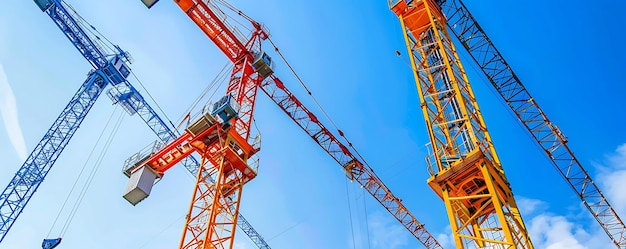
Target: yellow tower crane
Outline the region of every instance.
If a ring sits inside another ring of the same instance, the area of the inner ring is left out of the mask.
[[[488,132],[469,82],[446,28],[446,20],[435,0],[408,1],[402,0],[389,0],[390,7],[399,18],[407,45],[420,99],[420,105],[427,125],[432,152],[427,158],[430,176],[427,182],[437,195],[444,201],[451,226],[456,248],[533,248],[527,231],[514,199],[513,194]]]

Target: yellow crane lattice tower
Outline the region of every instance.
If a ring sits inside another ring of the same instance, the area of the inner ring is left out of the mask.
[[[432,152],[427,159],[430,176],[427,181],[429,185],[444,201],[451,226],[456,248],[533,248],[527,231],[514,199],[512,191],[487,130],[474,95],[446,28],[446,20],[440,8],[434,0],[389,0],[390,7],[399,18],[407,45],[420,99],[420,106],[423,112],[431,142]]]

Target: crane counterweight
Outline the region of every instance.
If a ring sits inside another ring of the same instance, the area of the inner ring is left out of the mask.
[[[149,196],[153,185],[155,180],[160,177],[160,176],[149,167],[145,166],[140,167],[131,174],[129,182],[124,192],[123,198],[125,199],[134,206]]]

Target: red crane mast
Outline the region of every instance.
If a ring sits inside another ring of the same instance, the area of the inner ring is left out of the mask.
[[[157,177],[161,177],[164,172],[194,152],[198,152],[202,158],[201,164],[181,243],[179,248],[232,248],[242,188],[244,184],[256,177],[257,173],[255,160],[250,159],[260,150],[258,137],[250,138],[250,128],[257,91],[259,87],[300,127],[343,167],[348,178],[356,181],[378,201],[412,234],[427,248],[443,248],[436,240],[402,203],[400,198],[394,196],[391,192],[357,153],[354,153],[346,146],[329,130],[288,90],[279,78],[273,75],[271,58],[261,50],[261,41],[268,38],[268,34],[261,25],[226,3],[220,2],[249,21],[253,27],[250,39],[244,39],[240,32],[227,24],[225,15],[212,1],[186,0],[174,0],[179,6],[234,64],[233,70],[227,88],[227,95],[213,105],[212,112],[205,107],[200,118],[194,120],[182,135],[139,163],[129,171],[133,174],[144,171],[152,172]],[[208,177],[215,177],[215,183],[208,182]]]

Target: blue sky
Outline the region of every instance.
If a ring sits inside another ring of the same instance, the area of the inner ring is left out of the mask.
[[[229,1],[268,28],[272,38],[324,108],[386,184],[444,245],[448,243],[449,227],[443,204],[426,185],[425,145],[428,141],[413,79],[406,58],[398,58],[393,51],[406,52],[398,21],[384,1],[240,1]],[[465,2],[470,10],[544,110],[569,138],[569,145],[622,216],[626,216],[626,197],[622,192],[626,187],[626,133],[622,132],[624,97],[623,71],[626,66],[626,51],[622,32],[626,19],[622,12],[626,4],[616,1],[599,4],[577,1],[566,4],[540,1],[508,2],[486,0]],[[255,118],[263,139],[259,176],[245,187],[241,211],[273,248],[422,248],[377,202],[353,183],[347,183],[340,167],[295,125],[262,93],[257,100]],[[91,67],[52,22],[32,1],[2,1],[0,5],[0,147],[2,158],[0,184],[4,187],[84,80]],[[170,1],[163,0],[149,11],[138,1],[111,0],[107,1],[67,1],[109,39],[131,53],[135,60],[131,68],[173,122],[177,122],[198,95],[228,61],[204,34]],[[124,118],[59,248],[173,248],[178,244],[193,185],[193,178],[181,167],[173,168],[154,188],[150,197],[133,208],[121,196],[128,179],[119,172],[124,160],[156,138],[137,116]],[[461,51],[461,56],[502,162],[537,248],[613,248],[610,242],[540,151]],[[111,114],[115,121],[120,114],[106,97],[102,96],[3,242],[0,248],[37,248],[52,226],[51,236],[58,236],[71,208],[66,208],[54,228],[53,221]],[[316,113],[320,113],[283,64],[278,64],[276,73],[296,95]],[[248,239],[239,231],[236,248],[254,248]],[[85,170],[90,171],[102,147],[102,141]]]

